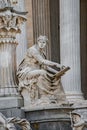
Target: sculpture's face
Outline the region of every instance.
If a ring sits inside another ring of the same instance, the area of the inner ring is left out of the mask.
[[[38,42],[39,49],[40,48],[42,49],[45,48],[47,43],[46,40],[42,39],[41,38]]]
[[[78,115],[74,114],[73,116],[73,120],[74,124],[78,123],[81,119],[82,118]]]

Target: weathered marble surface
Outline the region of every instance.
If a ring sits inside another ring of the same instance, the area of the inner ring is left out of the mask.
[[[47,105],[54,104],[59,104],[65,103],[66,98],[62,87],[60,79],[63,74],[64,76],[65,71],[67,71],[67,68],[60,64],[47,60],[45,54],[44,50],[46,46],[48,40],[46,36],[40,36],[37,40],[37,44],[36,44],[30,48],[28,50],[23,60],[19,66],[19,68],[17,72],[17,74],[19,82],[19,89],[24,99],[24,106],[27,107],[33,107],[35,106],[49,104]],[[58,68],[57,69],[57,70],[53,68],[54,67]]]

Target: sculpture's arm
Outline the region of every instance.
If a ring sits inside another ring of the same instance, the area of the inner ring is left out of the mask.
[[[55,62],[44,59],[42,60],[42,64],[53,67],[62,68],[64,66],[60,64]]]
[[[46,59],[44,59],[36,49],[31,49],[33,50],[30,50],[31,55],[36,59],[37,62],[38,60],[39,64],[52,67],[54,66],[58,68],[62,68],[64,66],[60,64]]]
[[[47,71],[54,74],[58,73],[58,71],[48,66],[46,68]]]

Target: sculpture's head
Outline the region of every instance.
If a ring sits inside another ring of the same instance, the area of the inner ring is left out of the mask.
[[[77,123],[81,121],[81,116],[77,114],[74,113],[72,116],[72,119],[75,126]]]
[[[75,128],[79,128],[81,126],[81,127],[84,126],[85,124],[84,124],[85,122],[84,122],[85,120],[84,120],[85,118],[84,118],[84,113],[85,111],[84,110],[78,110],[79,109],[72,111],[72,113],[71,113],[71,119],[73,123],[73,125]],[[87,112],[87,111],[86,112]],[[85,115],[86,115],[86,114]]]
[[[43,49],[44,48],[45,48],[48,40],[47,36],[44,36],[40,35],[37,39],[37,41],[39,48]]]

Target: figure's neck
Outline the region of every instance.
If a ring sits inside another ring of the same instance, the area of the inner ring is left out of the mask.
[[[40,52],[44,52],[44,48],[39,48],[39,46],[37,44],[35,45],[37,50]]]

